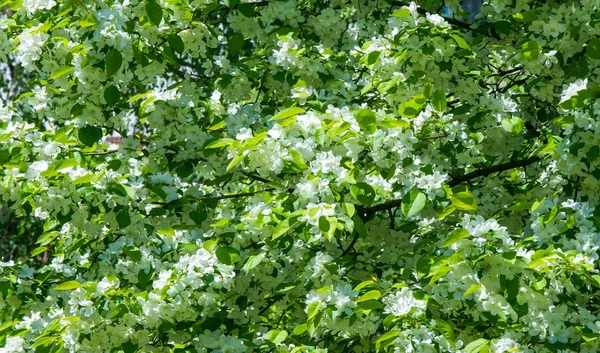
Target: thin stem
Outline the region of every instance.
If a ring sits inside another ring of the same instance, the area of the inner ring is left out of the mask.
[[[462,183],[479,177],[483,177],[487,176],[491,174],[529,165],[541,160],[542,157],[536,156],[525,159],[514,161],[492,166],[482,168],[466,174],[453,178],[448,184],[448,186],[453,187]]]
[[[346,255],[352,250],[360,235],[356,230],[355,233],[355,234],[351,242],[347,248],[345,249],[340,257],[342,257]]]
[[[86,155],[92,155],[90,156],[99,155],[106,155],[118,152],[118,148],[117,150],[110,150],[97,152],[93,152],[83,153]]]

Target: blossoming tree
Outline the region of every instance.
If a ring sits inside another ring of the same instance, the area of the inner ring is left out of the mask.
[[[457,0],[444,2],[453,17],[436,14],[442,1],[427,1],[423,6],[395,0],[308,1],[166,0],[5,0],[0,32],[0,59],[17,65],[30,77],[24,94],[0,105],[0,202],[15,214],[44,221],[44,230],[28,259],[0,261],[0,352],[600,352],[599,198],[600,184],[600,0],[561,1],[509,0],[485,1],[472,22]]]

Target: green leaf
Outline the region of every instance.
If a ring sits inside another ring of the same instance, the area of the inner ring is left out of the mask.
[[[513,117],[511,118],[506,118],[502,120],[502,126],[506,131],[511,132],[516,135],[520,134],[521,132],[524,128],[524,124],[522,119],[518,117]]]
[[[465,347],[465,352],[468,353],[472,353],[487,352],[487,350],[483,350],[488,347],[489,341],[489,340],[481,338],[470,343]]]
[[[226,246],[228,247],[221,247],[217,248],[216,252],[216,256],[219,261],[224,264],[229,265],[233,265],[238,260],[239,254],[238,250],[232,247]]]
[[[72,184],[75,185],[83,184],[88,183],[92,181],[94,177],[94,174],[89,174],[82,176],[72,181]]]
[[[451,232],[445,240],[443,244],[442,243],[442,247],[447,247],[465,238],[470,235],[469,233],[466,229],[460,228]]]
[[[540,43],[534,40],[530,40],[523,44],[521,48],[521,53],[524,58],[529,61],[534,61],[538,59],[540,55],[542,49]]]
[[[222,219],[218,219],[217,222],[214,223],[210,225],[211,227],[216,228],[222,227],[226,225],[230,222],[230,218],[220,218]]]
[[[13,325],[14,324],[18,322],[19,321],[7,321],[1,324],[0,325],[0,332],[1,332],[7,329]],[[5,299],[8,297],[4,296]]]
[[[355,207],[353,204],[349,203],[343,203],[342,206],[342,208],[347,215],[351,218],[353,217],[356,211],[355,212]]]
[[[280,120],[296,115],[301,114],[305,112],[305,110],[299,107],[291,107],[286,109],[285,109],[276,114],[270,119],[271,121]]]
[[[392,339],[399,336],[402,332],[403,331],[397,330],[392,330],[388,332],[387,332],[381,336],[375,341],[378,342],[382,342],[387,340]]]
[[[378,290],[372,290],[364,294],[355,301],[357,303],[379,298],[381,297],[381,292]]]
[[[447,103],[446,96],[444,92],[441,88],[439,88],[432,94],[431,103],[433,108],[437,111],[441,112],[445,111],[447,107]]]
[[[436,220],[440,220],[445,218],[454,212],[456,209],[454,206],[450,205],[449,206],[445,208],[436,216]]]
[[[133,248],[129,247],[125,247],[124,246],[123,251],[132,261],[136,262],[140,261],[142,257],[142,253],[140,249],[136,247]]]
[[[89,14],[79,20],[80,27],[82,28],[86,28],[91,27],[99,23],[93,14]]]
[[[295,223],[294,224],[290,224],[288,219],[284,219],[276,225],[277,226],[273,229],[272,238],[274,240],[280,237],[286,233]]]
[[[196,225],[200,225],[206,220],[208,216],[207,212],[203,209],[199,209],[201,210],[192,211],[189,213],[189,217],[193,220]]]
[[[87,146],[91,147],[102,138],[102,129],[94,126],[87,125],[79,129],[78,133],[78,137],[81,142]]]
[[[73,158],[69,158],[61,160],[60,160],[55,167],[54,170],[57,171],[67,168],[76,166],[78,165],[77,161]]]
[[[244,3],[238,5],[237,9],[240,13],[246,17],[251,18],[253,17],[254,13],[254,6],[248,3]]]
[[[28,348],[31,349],[44,345],[47,345],[57,340],[59,338],[55,336],[44,336],[39,338]]]
[[[240,162],[244,159],[245,155],[243,154],[241,154],[237,156],[227,165],[226,172],[228,172]]]
[[[368,311],[380,309],[384,307],[384,305],[381,301],[374,299],[362,302],[358,304],[356,309],[354,310],[363,311]]]
[[[223,147],[228,146],[235,142],[235,140],[230,138],[222,138],[213,141],[206,145],[205,149],[214,149]]]
[[[243,47],[245,39],[243,35],[240,33],[235,33],[229,38],[228,43],[228,50],[231,55],[236,55],[240,52]]]
[[[477,210],[477,203],[475,197],[468,192],[460,192],[449,196],[451,200],[454,207],[459,210],[464,210],[468,211],[473,210]]]
[[[326,216],[321,216],[318,221],[318,225],[320,230],[324,233],[327,233],[330,229],[330,224]]]
[[[130,338],[127,342],[121,344],[120,350],[121,348],[123,351],[123,353],[134,353],[138,351],[139,345],[135,343],[132,342]],[[179,352],[178,350],[174,350],[174,352]]]
[[[533,204],[533,202],[517,202],[507,208],[507,210],[514,211],[516,211],[529,210]]]
[[[116,220],[118,224],[121,229],[125,228],[131,224],[131,220],[130,215],[128,210],[122,210],[116,214]]]
[[[454,346],[456,341],[456,336],[451,325],[446,321],[442,319],[438,318],[433,320],[436,322],[436,327],[448,341],[449,342]]]
[[[361,130],[367,130],[368,126],[371,124],[375,124],[376,122],[376,115],[371,110],[365,109],[361,109],[355,116],[355,118],[358,123]]]
[[[141,99],[153,93],[151,90],[150,90],[143,93],[138,94],[131,97],[127,100],[127,103],[130,103]]]
[[[36,242],[36,244],[40,244],[42,246],[50,244],[55,239],[60,235],[60,232],[56,231],[50,231],[52,232],[48,232],[41,235]]]
[[[586,159],[587,157],[588,161],[593,162],[600,156],[600,146],[596,145],[592,145],[586,154]]]
[[[138,284],[137,284],[139,288],[145,288],[150,282],[154,276],[155,272],[151,267],[147,273],[144,269],[140,269],[138,273],[137,280],[138,278]]]
[[[308,306],[307,310],[308,320],[309,320],[315,317],[318,313],[321,307],[321,303],[319,302],[313,302]]]
[[[519,22],[532,22],[537,18],[537,14],[535,10],[530,10],[532,11],[527,11],[520,13],[514,14],[512,15],[515,20]]]
[[[11,296],[14,292],[14,288],[10,280],[0,278],[0,293],[4,299],[6,299]]]
[[[119,70],[121,66],[123,61],[121,53],[117,50],[113,48],[108,51],[105,58],[105,67],[107,78],[112,77]]]
[[[161,24],[163,15],[161,6],[156,2],[153,0],[149,0],[146,4],[145,8],[147,16],[152,24],[158,27]]]
[[[354,229],[361,237],[365,238],[367,237],[367,233],[365,225],[361,218],[356,214],[352,218],[354,225]]]
[[[41,246],[32,250],[31,255],[31,257],[34,257],[45,252],[45,251],[49,249],[45,246]]]
[[[305,323],[303,323],[298,325],[294,328],[293,333],[296,335],[301,335],[305,332],[307,331],[307,324]]]
[[[593,38],[588,42],[586,51],[586,55],[591,58],[594,59],[600,59],[600,39],[598,38]]]
[[[50,79],[55,79],[65,75],[73,71],[75,67],[71,66],[62,66],[56,70],[51,74]]]
[[[108,105],[115,105],[119,102],[120,98],[121,97],[120,92],[116,86],[110,85],[105,89],[104,94],[104,98]]]
[[[243,270],[247,273],[257,266],[261,263],[263,259],[262,256],[258,255],[252,255],[254,256],[250,256],[242,268],[242,270]]]
[[[412,190],[408,193],[402,198],[401,206],[401,210],[405,217],[410,218],[418,213],[424,208],[426,204],[427,198],[423,193],[416,190]]]
[[[167,38],[167,40],[169,44],[173,51],[180,54],[183,53],[183,52],[185,48],[184,43],[181,37],[177,34],[170,34]]]
[[[235,7],[235,6],[239,4],[240,0],[224,0],[223,2],[227,7],[231,9]]]
[[[375,64],[380,61],[379,60],[381,55],[381,52],[379,51],[371,51],[366,55],[365,60],[366,66],[370,69],[372,69]]]
[[[309,168],[301,154],[296,151],[292,149],[288,149],[289,154],[292,158],[295,165],[299,170],[305,170]]]
[[[465,49],[470,51],[471,49],[470,45],[461,37],[455,34],[450,34],[450,37],[455,40],[455,41],[460,48]]]
[[[431,285],[448,273],[452,268],[453,267],[447,266],[443,266],[439,268],[433,273],[431,280],[430,278],[429,286],[430,285]]]
[[[373,202],[375,198],[376,194],[373,188],[369,185],[365,183],[358,183],[354,185],[351,185],[350,190],[352,195],[361,203],[365,205],[370,206]]]
[[[424,85],[423,94],[425,98],[430,99],[432,95],[433,90],[433,86],[431,82],[428,82]]]
[[[592,332],[591,330],[587,329],[588,330],[583,330],[581,331],[581,335],[583,339],[585,342],[589,342],[597,339],[600,337],[600,333],[596,332]]]
[[[78,281],[72,280],[70,281],[64,282],[60,284],[53,288],[53,290],[62,291],[77,289],[82,287],[80,283]]]
[[[285,340],[288,336],[287,332],[288,331],[275,329],[270,331],[265,334],[264,338],[269,341],[275,344],[279,344],[285,341]]]
[[[555,218],[558,213],[558,209],[557,205],[554,205],[550,211],[550,212],[545,214],[542,220],[544,224],[547,224]]]
[[[410,100],[406,102],[401,103],[399,107],[398,112],[403,116],[409,118],[413,118],[418,115],[422,108],[425,106],[426,102],[424,95],[420,94],[422,95],[415,96]]]
[[[209,239],[203,242],[202,246],[207,252],[212,253],[214,251],[218,244],[218,240],[213,239]]]
[[[482,287],[482,285],[480,284],[475,284],[471,286],[463,293],[463,298],[472,293],[481,289]]]
[[[357,286],[352,290],[357,292],[364,288],[368,286],[375,283],[373,280],[366,280],[357,285]]]

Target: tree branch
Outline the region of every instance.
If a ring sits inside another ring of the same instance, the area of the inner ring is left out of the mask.
[[[213,200],[232,199],[253,196],[260,193],[267,192],[275,190],[274,188],[269,188],[267,189],[261,190],[254,192],[250,192],[234,194],[225,195],[213,197],[205,198],[200,198],[200,200]]]
[[[541,160],[540,156],[534,156],[529,158],[505,163],[479,169],[469,173],[459,176],[453,178],[448,182],[448,186],[452,187],[479,177],[484,177],[494,173],[500,172],[529,165]],[[359,210],[363,212],[364,216],[368,217],[376,212],[390,209],[401,206],[401,199],[388,201],[371,207],[362,208]]]
[[[340,257],[342,257],[346,255],[352,250],[360,235],[356,230],[355,233],[355,234],[351,242],[347,248],[345,249]]]
[[[83,154],[85,155],[92,155],[90,156],[99,155],[106,155],[118,152],[118,149],[114,149],[116,150],[110,150],[95,152],[89,152]]]
[[[527,166],[536,162],[543,158],[536,156],[512,162],[508,162],[487,167],[475,170],[469,173],[452,178],[448,184],[448,186],[453,187],[457,185],[476,178],[488,176],[488,175],[501,172],[512,169]]]

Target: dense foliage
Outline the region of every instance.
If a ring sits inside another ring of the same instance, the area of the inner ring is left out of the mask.
[[[23,94],[0,105],[0,202],[24,228],[14,231],[37,243],[19,256],[4,253],[0,268],[0,352],[446,352],[600,352],[599,198],[600,184],[600,1],[489,0],[471,22],[457,0],[414,3],[386,0],[317,1],[297,0],[248,2],[235,0],[22,0],[5,2],[0,28],[0,59],[28,77]],[[110,143],[109,136],[121,136],[120,144]],[[37,223],[38,234],[26,227]]]

